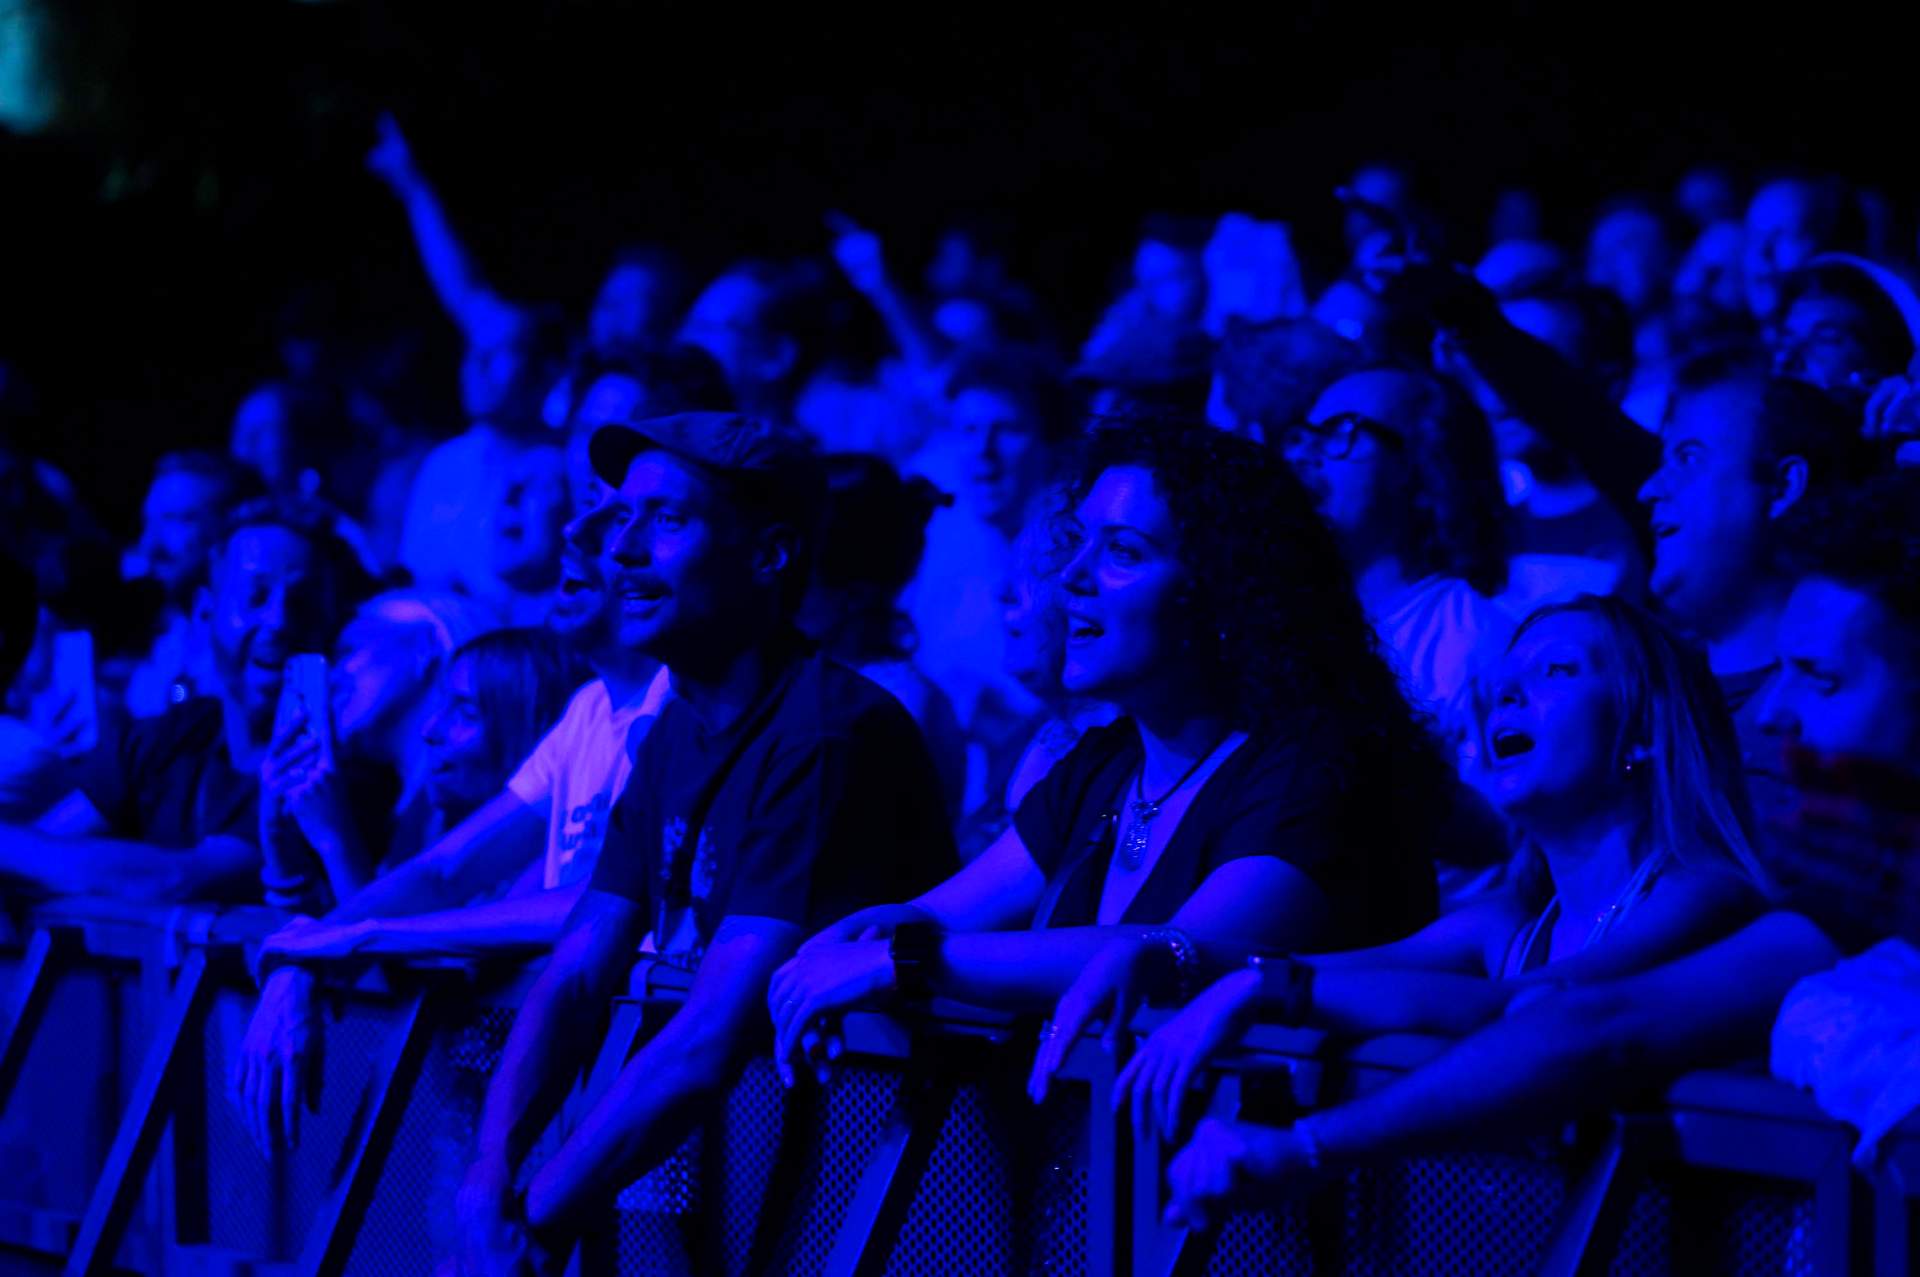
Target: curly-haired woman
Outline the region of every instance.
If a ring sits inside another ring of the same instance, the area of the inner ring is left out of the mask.
[[[1588,595],[1535,611],[1502,659],[1484,732],[1492,773],[1487,790],[1529,843],[1531,866],[1508,890],[1490,894],[1400,941],[1371,949],[1245,963],[1245,953],[1208,949],[1202,963],[1212,974],[1234,967],[1141,1045],[1116,1084],[1139,1124],[1171,1133],[1207,1065],[1261,1015],[1362,1037],[1406,1031],[1460,1035],[1495,1019],[1516,1002],[1567,982],[1618,977],[1666,961],[1726,935],[1751,920],[1766,905],[1766,878],[1752,852],[1753,820],[1731,722],[1704,658],[1630,603]],[[1055,1012],[1063,1037],[1117,1002],[1124,1021],[1143,956],[1116,944],[1095,959]],[[1059,1062],[1057,1047],[1036,1060],[1035,1090]]]
[[[1356,600],[1344,561],[1308,496],[1277,455],[1244,440],[1200,428],[1139,423],[1096,433],[1076,491],[1073,555],[1060,574],[1069,626],[1064,681],[1072,693],[1114,703],[1123,717],[1087,736],[1022,802],[1012,828],[962,872],[912,902],[860,912],[815,937],[772,981],[769,994],[782,1070],[818,1043],[819,1018],[904,991],[1017,1009],[1048,1006],[1108,940],[1159,934],[1169,964],[1183,970],[1193,958],[1190,940],[1300,946],[1365,944],[1405,932],[1431,918],[1436,903],[1429,834],[1457,794],[1445,760],[1404,700]]]

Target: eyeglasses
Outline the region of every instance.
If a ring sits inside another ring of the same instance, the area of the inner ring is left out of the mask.
[[[1402,450],[1406,443],[1399,433],[1384,424],[1357,412],[1338,413],[1318,423],[1301,422],[1289,427],[1282,439],[1287,449],[1314,449],[1327,459],[1343,459],[1350,456],[1362,431],[1369,433],[1384,445]]]

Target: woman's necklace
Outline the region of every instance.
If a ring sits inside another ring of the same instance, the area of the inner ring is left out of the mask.
[[[1139,870],[1146,859],[1149,844],[1151,823],[1159,813],[1163,804],[1184,786],[1220,746],[1217,742],[1211,749],[1197,758],[1177,782],[1157,799],[1147,799],[1144,790],[1144,759],[1134,778],[1133,788],[1138,797],[1131,803],[1131,824],[1117,851],[1118,858],[1125,869],[1131,872]]]

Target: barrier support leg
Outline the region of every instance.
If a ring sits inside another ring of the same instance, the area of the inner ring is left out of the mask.
[[[6,1009],[4,1020],[0,1020],[0,1108],[5,1105],[32,1037],[35,1026],[48,1000],[58,967],[57,960],[67,947],[60,933],[41,928],[32,934],[20,972],[16,995]]]
[[[208,961],[204,952],[190,952],[180,967],[103,1170],[90,1199],[75,1246],[64,1270],[68,1277],[87,1277],[110,1270],[117,1244],[170,1111],[169,1092],[176,1083],[186,1030],[197,1023],[206,998]]]
[[[431,1040],[431,1016],[428,1012],[428,993],[416,991],[404,1007],[396,1045],[384,1073],[376,1079],[367,1119],[353,1149],[341,1183],[314,1224],[299,1270],[305,1277],[333,1277],[343,1271]]]
[[[1638,1165],[1636,1131],[1630,1119],[1614,1117],[1602,1146],[1572,1186],[1538,1271],[1541,1277],[1577,1277],[1582,1272],[1602,1271],[1631,1204],[1631,1168]]]
[[[863,1172],[824,1269],[826,1277],[854,1277],[883,1271],[894,1239],[910,1205],[955,1094],[953,1086],[909,1076],[900,1099],[872,1157]]]

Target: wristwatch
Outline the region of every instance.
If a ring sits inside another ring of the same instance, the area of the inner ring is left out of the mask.
[[[895,928],[889,943],[889,954],[893,964],[895,990],[903,996],[917,1000],[927,1000],[933,996],[932,978],[933,970],[939,963],[944,932],[936,923],[924,922],[904,922]]]

